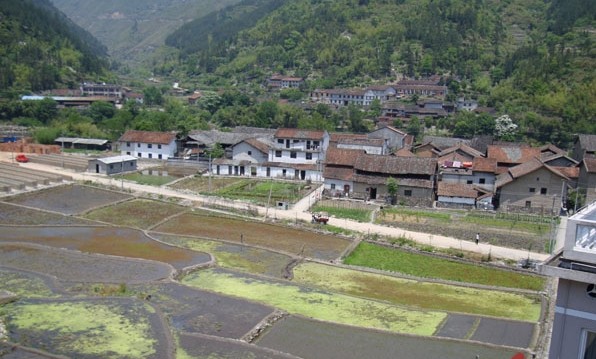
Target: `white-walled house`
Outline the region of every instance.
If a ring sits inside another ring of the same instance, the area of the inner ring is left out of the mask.
[[[329,144],[329,134],[325,131],[316,131],[287,128],[280,128],[275,133],[272,146],[269,150],[268,159],[261,166],[260,172],[267,177],[283,178],[303,180],[322,181],[322,176],[323,162],[325,158],[325,152]]]
[[[174,157],[177,149],[176,142],[176,133],[168,132],[140,131],[130,130],[124,133],[119,139],[121,155],[127,155],[139,158],[166,160],[170,157]]]
[[[267,173],[259,166],[268,160],[269,152],[271,145],[267,139],[248,138],[232,146],[232,159],[228,159],[222,158],[214,160],[212,166],[212,173],[218,175],[252,176],[265,177]]]

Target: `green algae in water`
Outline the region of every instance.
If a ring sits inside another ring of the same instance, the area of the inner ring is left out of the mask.
[[[36,277],[32,275],[24,274],[19,272],[5,271],[0,270],[0,290],[5,290],[14,293],[20,297],[31,298],[40,298],[57,297],[41,278]]]
[[[395,304],[426,309],[480,315],[485,315],[510,319],[538,322],[541,311],[541,303],[537,296],[524,295],[494,290],[487,290],[428,282],[424,282],[353,270],[315,263],[307,262],[294,268],[294,281],[308,285],[312,285],[347,294],[387,301]]]
[[[142,311],[147,309],[146,305],[132,309],[140,313],[133,316],[130,309],[111,305],[80,302],[26,303],[13,303],[4,308],[8,325],[15,333],[26,332],[27,338],[44,337],[51,337],[49,345],[54,351],[70,355],[86,355],[104,357],[144,358],[155,354],[155,348],[156,340],[152,338],[150,325]],[[22,342],[25,346],[33,344]],[[122,312],[127,310],[126,317]]]
[[[405,309],[397,306],[345,295],[332,293],[301,286],[252,278],[245,276],[213,270],[205,270],[191,274],[183,279],[183,283],[195,287],[256,301],[277,307],[290,313],[297,314],[320,320],[363,327],[381,329],[401,333],[408,333],[429,336],[433,334],[447,314],[442,312],[411,310]]]

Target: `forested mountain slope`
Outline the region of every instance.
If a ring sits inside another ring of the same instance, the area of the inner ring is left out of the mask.
[[[133,71],[139,63],[151,62],[154,51],[163,45],[166,37],[185,23],[227,6],[237,3],[239,0],[121,0],[51,0],[56,6],[78,24],[87,30],[108,47],[111,57],[115,60],[129,65]]]
[[[84,30],[70,20],[60,12],[47,0],[24,0],[18,1],[0,0],[0,90],[35,91],[54,88],[58,86],[75,86],[82,80],[93,80],[107,74],[106,48]]]
[[[271,73],[277,72],[306,77],[311,87],[349,87],[394,81],[403,75],[418,78],[436,74],[442,76],[449,87],[452,99],[457,96],[475,97],[483,105],[496,107],[499,112],[508,113],[533,136],[541,141],[565,142],[569,132],[596,133],[595,106],[596,100],[594,70],[596,66],[595,29],[596,2],[579,0],[353,0],[296,0],[287,2],[264,17],[254,26],[219,41],[217,37],[211,37],[207,47],[184,41],[184,37],[204,38],[207,30],[198,28],[193,34],[178,32],[168,38],[169,43],[176,45],[187,56],[174,69],[173,76],[190,80],[207,75],[227,79],[229,83],[263,82]]]

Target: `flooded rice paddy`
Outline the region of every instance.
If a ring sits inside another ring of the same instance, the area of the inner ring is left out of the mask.
[[[414,281],[306,262],[304,257],[325,261],[336,260],[352,243],[347,239],[284,227],[188,211],[187,207],[79,185],[67,185],[7,198],[0,205],[0,289],[18,295],[17,301],[0,306],[0,327],[5,327],[10,349],[0,340],[0,355],[9,358],[47,358],[46,353],[76,358],[181,358],[378,358],[510,358],[516,352],[510,347],[531,348],[539,309],[536,299],[531,296],[504,293],[491,291]],[[503,307],[507,302],[517,310],[499,311],[489,307]],[[184,272],[194,267],[190,274],[175,281],[173,274]],[[412,298],[420,299],[418,306],[411,306]],[[41,351],[32,354],[27,347]],[[469,297],[479,298],[472,304]]]

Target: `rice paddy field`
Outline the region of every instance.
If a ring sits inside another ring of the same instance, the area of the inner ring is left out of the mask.
[[[543,298],[537,292],[512,290],[431,281],[408,272],[405,278],[398,269],[372,271],[353,266],[333,265],[354,242],[346,238],[287,227],[256,222],[194,210],[172,203],[152,200],[80,185],[70,185],[9,197],[0,204],[0,293],[12,293],[0,308],[0,353],[17,358],[44,358],[55,356],[78,358],[343,358],[509,358],[518,353],[529,359],[536,344]]]

